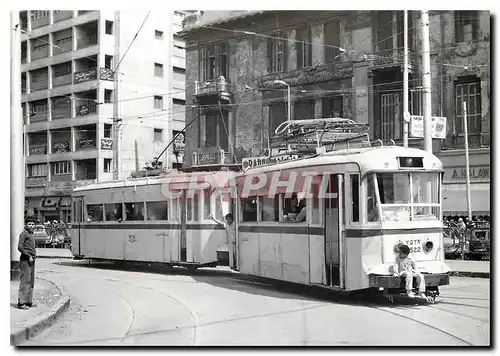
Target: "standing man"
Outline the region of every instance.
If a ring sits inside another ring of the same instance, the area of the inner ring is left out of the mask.
[[[224,227],[226,231],[227,244],[229,249],[229,263],[231,268],[235,269],[236,259],[235,253],[236,249],[236,224],[234,224],[233,213],[229,213],[225,215],[226,224],[216,220],[210,213],[209,218],[210,218],[219,225]]]
[[[36,250],[35,245],[35,241],[33,231],[35,224],[33,220],[27,220],[26,223],[25,228],[19,237],[18,249],[21,254],[20,257],[20,268],[21,272],[19,292],[18,303],[18,308],[26,310],[33,306],[32,302],[33,296],[35,269]]]

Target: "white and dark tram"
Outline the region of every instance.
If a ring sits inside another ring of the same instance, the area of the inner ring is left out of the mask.
[[[75,189],[73,193],[73,211],[72,254],[79,258],[155,262],[192,268],[225,264],[224,251],[235,249],[235,259],[229,259],[231,268],[245,274],[309,285],[318,285],[337,290],[352,291],[373,288],[396,291],[403,287],[401,279],[392,277],[397,244],[407,244],[420,272],[425,275],[428,296],[432,298],[439,294],[437,286],[449,284],[449,269],[444,262],[441,196],[442,164],[436,156],[418,149],[393,146],[381,146],[332,151],[301,159],[249,169],[238,173],[222,187],[217,172],[191,173],[173,173],[153,177],[98,183]],[[227,240],[225,230],[210,219],[210,214],[221,222],[228,211],[235,215],[236,233],[235,245]],[[191,196],[189,183],[194,177],[211,182]],[[229,200],[223,191],[228,188],[234,192]]]

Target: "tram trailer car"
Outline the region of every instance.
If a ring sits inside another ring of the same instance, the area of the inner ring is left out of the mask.
[[[428,296],[433,300],[439,294],[438,286],[449,284],[449,269],[444,262],[444,250],[442,234],[441,182],[443,169],[440,160],[435,156],[422,150],[392,146],[386,146],[328,152],[309,158],[251,169],[238,178],[238,191],[241,195],[245,181],[260,181],[262,175],[268,176],[266,185],[247,193],[249,198],[241,197],[238,232],[238,266],[241,273],[311,285],[319,285],[338,290],[351,291],[366,289],[383,290],[386,295],[404,293],[404,281],[391,275],[399,243],[406,243],[411,249],[410,257],[415,260],[418,270],[425,275]],[[291,175],[297,176],[293,188],[297,195],[304,191],[305,178],[312,173],[313,177],[311,185],[312,197],[305,198],[307,216],[305,222],[290,221],[288,212],[291,197],[281,191],[278,197],[269,198],[268,193],[271,188],[273,176],[278,175],[278,181],[290,183]],[[330,197],[321,197],[321,187],[323,183]]]
[[[223,208],[227,210],[227,206],[216,205],[215,198],[210,188],[199,192],[197,196],[188,197],[187,193],[193,174],[174,173],[169,175],[97,183],[75,189],[72,194],[72,205],[75,221],[72,227],[72,254],[78,259],[133,261],[140,262],[155,262],[175,266],[181,266],[193,269],[221,264],[217,252],[228,250],[225,230],[210,219],[209,214],[211,210],[218,219],[223,220]],[[206,179],[211,173],[198,174]]]

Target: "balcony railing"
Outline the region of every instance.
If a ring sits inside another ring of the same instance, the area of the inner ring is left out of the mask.
[[[84,149],[92,148],[96,148],[96,142],[95,138],[83,138],[78,140],[78,144],[77,147],[79,150]]]
[[[97,35],[90,36],[84,35],[83,34],[83,38],[78,40],[77,43],[77,49],[81,49],[96,45],[98,44],[97,37]]]
[[[230,88],[229,84],[224,77],[220,77],[215,80],[206,82],[201,82],[195,81],[195,96],[212,96],[216,95],[220,97],[221,100],[226,101],[230,101],[231,99]]]
[[[91,180],[96,179],[96,172],[88,172],[86,173],[77,173],[75,176],[76,180]]]
[[[39,27],[45,26],[49,24],[49,15],[48,15],[41,18],[35,20],[32,16],[31,27],[33,29],[35,29]],[[33,14],[33,12],[30,13]]]
[[[404,49],[393,49],[379,52],[368,55],[368,60],[373,60],[373,66],[377,68],[400,66],[402,67],[404,64]],[[408,63],[409,71],[412,71],[416,60],[415,53],[409,50],[408,59]]]
[[[62,141],[54,142],[52,145],[52,153],[60,153],[69,152],[71,151],[70,146],[70,142],[69,140],[67,141]]]
[[[47,44],[45,45],[43,45],[36,49],[32,48],[31,53],[31,61],[41,58],[47,58],[49,54],[49,45]]]
[[[100,79],[102,80],[106,80],[113,81],[114,79],[114,72],[109,68],[102,68],[101,66],[100,71]]]
[[[43,79],[37,81],[33,81],[33,79],[31,83],[30,90],[31,92],[41,90],[47,89],[48,87],[48,78],[44,77]]]
[[[55,41],[56,46],[53,46],[53,55],[56,55],[62,53],[66,53],[72,51],[73,42],[73,38],[65,38],[64,40],[60,41]]]
[[[52,118],[53,120],[56,119],[71,118],[71,106],[68,105],[67,107],[57,108],[53,109],[52,112]]]
[[[54,87],[71,84],[72,80],[72,76],[71,73],[68,73],[68,74],[57,76],[58,77],[53,77],[52,82],[52,86]]]
[[[97,68],[90,68],[82,71],[76,72],[74,74],[74,84],[78,84],[79,83],[97,79]]]
[[[31,145],[29,148],[29,154],[32,155],[40,155],[47,154],[47,144],[42,144],[38,145]]]
[[[71,10],[60,10],[58,11],[54,11],[53,17],[53,21],[56,22],[71,18],[73,17],[73,11]]]
[[[47,121],[48,117],[47,118],[48,114],[46,111],[42,111],[44,112],[38,112],[34,115],[29,117],[30,123],[38,122]]]
[[[486,148],[490,148],[490,133],[480,133],[478,134],[469,134],[468,139],[469,149]],[[450,135],[443,141],[442,146],[442,150],[465,149],[465,137],[463,133],[458,135]]]

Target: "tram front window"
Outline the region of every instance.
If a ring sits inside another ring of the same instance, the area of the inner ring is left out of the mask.
[[[378,217],[373,217],[373,214],[377,213],[376,204],[380,203],[382,214],[382,221],[404,221],[427,220],[434,220],[439,219],[440,213],[439,188],[439,173],[409,172],[403,172],[399,173],[380,173],[372,174],[368,182],[368,221],[378,221]],[[373,194],[374,187],[378,188],[378,197]],[[372,218],[369,211],[373,211]]]

